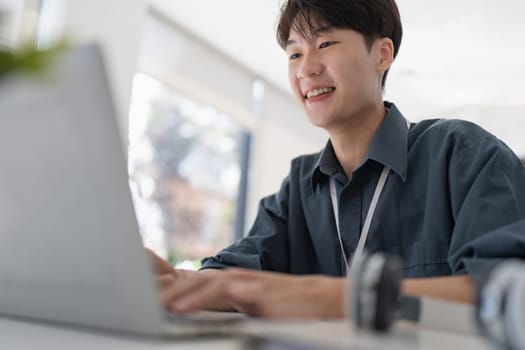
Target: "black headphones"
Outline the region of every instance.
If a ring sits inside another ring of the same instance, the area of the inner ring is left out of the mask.
[[[400,284],[402,277],[400,258],[378,253],[377,254],[366,256],[360,261],[354,261],[353,263],[358,265],[355,270],[355,276],[352,281],[351,302],[351,306],[350,314],[353,318],[354,324],[357,328],[366,328],[381,332],[385,332],[389,330],[400,309],[400,303],[401,297]]]
[[[401,262],[399,258],[381,253],[377,253],[366,257],[357,263],[352,284],[350,313],[356,327],[369,329],[380,332],[388,331],[396,319],[403,319],[418,322],[423,311],[421,298],[402,295],[400,285],[402,277]],[[511,350],[525,350],[525,262],[518,260],[506,260],[489,271],[483,282],[477,289],[477,302],[473,309],[472,322],[476,321],[479,331],[497,344]],[[456,307],[445,301],[435,301],[447,304],[447,307]]]
[[[525,262],[518,260],[508,260],[497,265],[490,271],[484,280],[480,285],[477,296],[476,305],[476,320],[479,328],[482,333],[499,345],[507,349],[518,350],[525,349]]]

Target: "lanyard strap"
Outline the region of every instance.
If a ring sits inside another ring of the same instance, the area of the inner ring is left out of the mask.
[[[334,177],[330,177],[330,192],[339,241],[346,268],[348,274],[348,266],[350,266],[350,275],[353,275],[354,262],[358,261],[361,259],[364,252],[364,248],[371,224],[372,219],[385,184],[389,174],[390,169],[386,166],[384,166],[373,195],[361,233],[357,247],[353,256],[352,263],[353,264],[349,265],[344,249],[339,223],[339,210],[336,189]]]

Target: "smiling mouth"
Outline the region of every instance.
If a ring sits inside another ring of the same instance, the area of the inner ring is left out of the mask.
[[[304,96],[306,100],[307,99],[308,99],[333,92],[335,89],[335,87],[327,87],[325,88],[316,89],[306,92],[308,93]]]

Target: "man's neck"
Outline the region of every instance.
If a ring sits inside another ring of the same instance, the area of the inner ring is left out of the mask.
[[[366,112],[361,114],[358,118],[354,118],[343,127],[339,127],[335,130],[329,131],[331,141],[337,158],[349,180],[351,179],[353,173],[363,162],[373,139],[383,120],[386,115],[386,111],[383,105],[379,106],[375,106]]]

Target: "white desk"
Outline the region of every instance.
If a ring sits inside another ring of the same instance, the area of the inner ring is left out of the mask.
[[[244,332],[251,334],[270,335],[292,340],[299,340],[311,345],[316,345],[321,349],[386,349],[390,350],[443,349],[473,349],[480,350],[492,348],[486,339],[476,336],[465,335],[424,329],[408,323],[399,323],[389,335],[376,335],[365,332],[354,332],[347,322],[340,321],[306,322],[282,322],[255,320],[249,319],[244,326]],[[56,325],[39,324],[0,318],[0,348],[5,349],[29,350],[42,349],[110,350],[153,350],[168,349],[172,350],[209,349],[221,350],[240,349],[244,348],[240,339],[216,338],[185,340],[155,340],[122,335],[107,334],[61,327]]]

